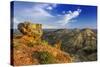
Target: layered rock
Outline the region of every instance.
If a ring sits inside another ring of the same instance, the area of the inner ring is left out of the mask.
[[[18,29],[23,35],[23,39],[27,41],[32,41],[30,42],[35,41],[33,42],[37,41],[40,41],[41,39],[41,37],[43,33],[42,29],[42,25],[40,24],[36,24],[29,22],[25,22],[23,23],[19,23],[18,25]]]
[[[18,24],[18,30],[24,35],[26,35],[31,36],[35,38],[36,36],[36,38],[40,38],[41,37],[43,32],[42,29],[42,25],[40,24],[34,24],[29,22],[26,22]]]
[[[96,35],[91,29],[87,28],[85,29],[84,29],[79,32],[72,37],[70,41],[72,44],[73,45],[77,47],[75,48],[81,48],[89,46],[96,48],[96,42],[97,38],[96,40]]]

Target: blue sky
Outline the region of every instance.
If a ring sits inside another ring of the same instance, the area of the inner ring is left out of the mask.
[[[67,28],[96,28],[97,26],[97,7],[95,6],[89,6],[77,5],[61,4],[51,3],[47,3],[31,2],[27,2],[15,1],[13,6],[14,8],[14,16],[12,17],[14,24],[14,28],[17,28],[17,25],[22,22],[27,21],[31,21],[33,23],[38,23],[43,24],[43,28],[46,29],[52,29]]]

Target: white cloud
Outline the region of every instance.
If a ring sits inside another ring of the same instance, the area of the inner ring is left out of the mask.
[[[24,8],[26,9],[22,10],[22,14],[24,12],[25,15],[33,17],[43,17],[41,18],[46,17],[54,17],[44,9],[48,9],[51,10],[57,6],[57,4],[36,4],[38,3],[34,4],[35,5],[31,8]]]
[[[53,8],[57,7],[57,4],[52,4],[52,7],[55,7]]]
[[[32,7],[28,8],[27,7],[22,9],[19,10],[21,11],[15,12],[14,13],[14,19],[13,20],[15,24],[14,23],[14,27],[18,27],[16,26],[19,22],[20,23],[20,21],[23,21],[27,21],[25,20],[29,21],[32,21],[34,23],[43,23],[47,21],[49,17],[50,18],[54,17],[54,16],[50,14],[50,13],[45,10],[48,6],[50,10],[51,9],[54,9],[52,8],[56,6],[57,5],[47,4],[34,4]],[[19,19],[21,20],[19,21],[18,18]],[[16,11],[18,10],[13,10]],[[52,6],[51,7],[51,5],[52,5]],[[49,18],[49,20],[50,20],[50,19]]]
[[[71,12],[73,11],[67,11],[69,12],[62,17],[64,18],[57,23],[59,23],[64,26],[65,25],[70,22],[75,18],[76,18],[80,15],[81,11],[81,9],[76,9],[78,10]]]
[[[46,8],[49,10],[52,10],[54,8],[50,6]]]
[[[69,10],[68,13],[72,14],[71,13],[73,12]]]
[[[64,14],[67,12],[65,11],[61,12]]]
[[[18,15],[20,15],[16,17],[16,15],[13,16],[15,16],[14,19],[14,21],[15,25],[16,23],[15,28],[17,24],[21,22],[20,21],[25,21],[27,20],[28,21],[32,21],[33,23],[36,22],[34,23],[39,23],[43,24],[43,28],[58,28],[62,27],[63,29],[64,25],[65,25],[69,22],[72,22],[72,19],[78,17],[81,11],[81,9],[76,9],[78,10],[71,12],[73,11],[68,11],[68,12],[67,14],[65,10],[64,13],[66,15],[60,15],[54,16],[44,9],[50,9],[51,10],[56,7],[58,6],[55,4],[33,4],[35,5],[30,8],[23,8],[22,10],[18,11],[20,13],[13,12]],[[19,21],[18,19],[19,19],[21,20]]]
[[[51,4],[49,5],[48,5],[47,9],[51,10],[56,7],[57,7],[57,4]]]
[[[43,8],[47,5],[44,5],[44,7],[39,5],[40,6],[36,5],[38,6],[34,6],[34,7],[23,10],[21,11],[24,12],[26,16],[29,16],[34,18],[35,17],[43,17],[41,18],[46,17],[52,17],[52,15],[47,12],[47,11],[43,9]]]
[[[43,27],[42,25],[43,29],[56,29],[60,27],[51,25],[44,24],[43,23]]]

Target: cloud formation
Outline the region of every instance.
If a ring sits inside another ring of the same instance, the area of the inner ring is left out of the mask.
[[[59,28],[60,26],[63,27],[68,23],[72,21],[73,19],[78,17],[80,15],[81,11],[81,9],[78,9],[74,11],[69,11],[71,10],[67,11],[63,11],[63,14],[65,15],[59,15],[59,14],[55,16],[48,12],[47,10],[52,10],[57,7],[57,4],[35,4],[30,8],[24,8],[16,12],[13,13],[15,13],[14,18],[14,22],[16,25],[15,24],[15,28],[17,24],[21,22],[22,21],[32,21],[34,23],[39,23],[43,24],[43,28]],[[53,24],[54,22],[55,24],[56,25]],[[17,10],[16,8],[15,11]],[[20,22],[19,21],[20,19]]]
[[[82,10],[80,9],[76,9],[78,10],[71,12],[73,11],[67,11],[69,12],[64,15],[62,20],[57,23],[59,23],[64,26],[66,24],[70,22],[72,21],[70,20],[74,20],[73,19],[78,17],[80,14]]]
[[[47,24],[43,24],[42,28],[45,29],[58,29],[58,26],[49,25]]]

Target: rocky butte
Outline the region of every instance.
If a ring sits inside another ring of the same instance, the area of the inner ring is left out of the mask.
[[[11,54],[13,63],[11,64],[15,66],[23,65],[27,65],[40,64],[47,64],[62,63],[68,63],[72,62],[72,58],[70,56],[66,51],[66,53],[60,50],[60,46],[57,46],[57,44],[61,45],[61,41],[60,43],[56,43],[56,46],[58,47],[54,47],[50,45],[47,41],[41,39],[41,38],[43,34],[42,25],[40,24],[35,24],[31,22],[22,22],[24,23],[19,23],[18,25],[18,29],[22,34],[19,39],[19,34],[18,37],[14,38],[13,39],[11,46],[13,46],[13,50],[12,48],[13,53]]]

